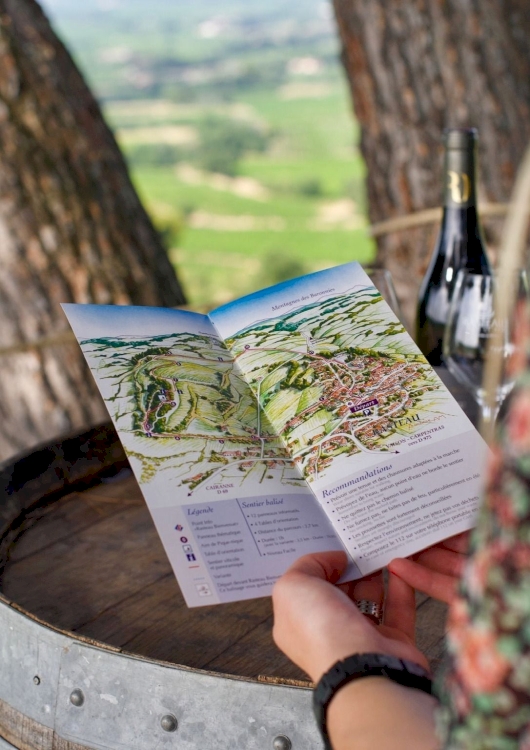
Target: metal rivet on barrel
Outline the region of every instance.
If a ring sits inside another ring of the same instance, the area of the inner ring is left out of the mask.
[[[74,689],[70,695],[70,701],[74,706],[79,707],[83,705],[85,698],[83,692],[79,689]]]
[[[175,716],[169,714],[164,716],[163,716],[160,722],[162,729],[167,732],[175,732],[178,726],[178,722]]]
[[[33,678],[33,682],[35,685],[39,685],[41,681],[39,676],[37,675],[36,674]]]
[[[283,735],[278,735],[273,741],[273,750],[291,750],[292,744],[289,738]]]

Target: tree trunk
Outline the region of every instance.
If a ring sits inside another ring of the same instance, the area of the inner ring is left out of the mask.
[[[182,291],[159,238],[133,188],[123,158],[95,100],[64,46],[56,37],[36,0],[0,0],[0,333],[0,348],[15,346],[63,331],[68,327],[59,303],[67,301],[172,306],[184,302]],[[80,429],[105,418],[106,412],[76,342],[0,356],[0,459],[63,431]]]
[[[508,200],[518,164],[530,136],[530,14],[524,0],[333,0],[343,50],[342,57],[350,86],[355,112],[361,126],[361,149],[367,165],[367,188],[371,221],[375,222],[439,204],[441,199],[441,135],[444,127],[477,127],[479,131],[479,196],[495,202]],[[417,289],[432,250],[437,228],[430,226],[384,236],[378,240],[378,260],[391,271],[409,320],[413,315]],[[498,225],[488,223],[486,237],[490,244],[496,244]]]

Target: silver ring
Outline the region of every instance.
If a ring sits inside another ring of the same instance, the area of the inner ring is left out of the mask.
[[[363,599],[354,602],[361,613],[362,614],[367,616],[371,619],[377,624],[382,623],[383,609],[382,605],[374,601]]]

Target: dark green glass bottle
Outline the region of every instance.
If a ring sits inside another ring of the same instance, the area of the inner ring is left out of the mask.
[[[420,289],[416,325],[416,342],[432,366],[443,365],[442,342],[457,271],[463,268],[486,275],[491,273],[482,237],[476,205],[476,171],[477,129],[449,129],[444,132],[445,153],[444,166],[444,195],[442,223],[435,249]]]

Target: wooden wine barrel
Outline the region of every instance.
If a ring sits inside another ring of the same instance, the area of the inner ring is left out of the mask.
[[[80,750],[84,748],[142,750],[157,748],[192,750],[255,749],[272,750],[315,750],[323,747],[311,714],[311,694],[308,679],[277,650],[271,638],[272,616],[270,598],[188,610],[112,425],[106,424],[78,436],[62,439],[0,467],[0,750]],[[423,597],[418,602],[418,644],[437,665],[443,646],[444,606]]]

